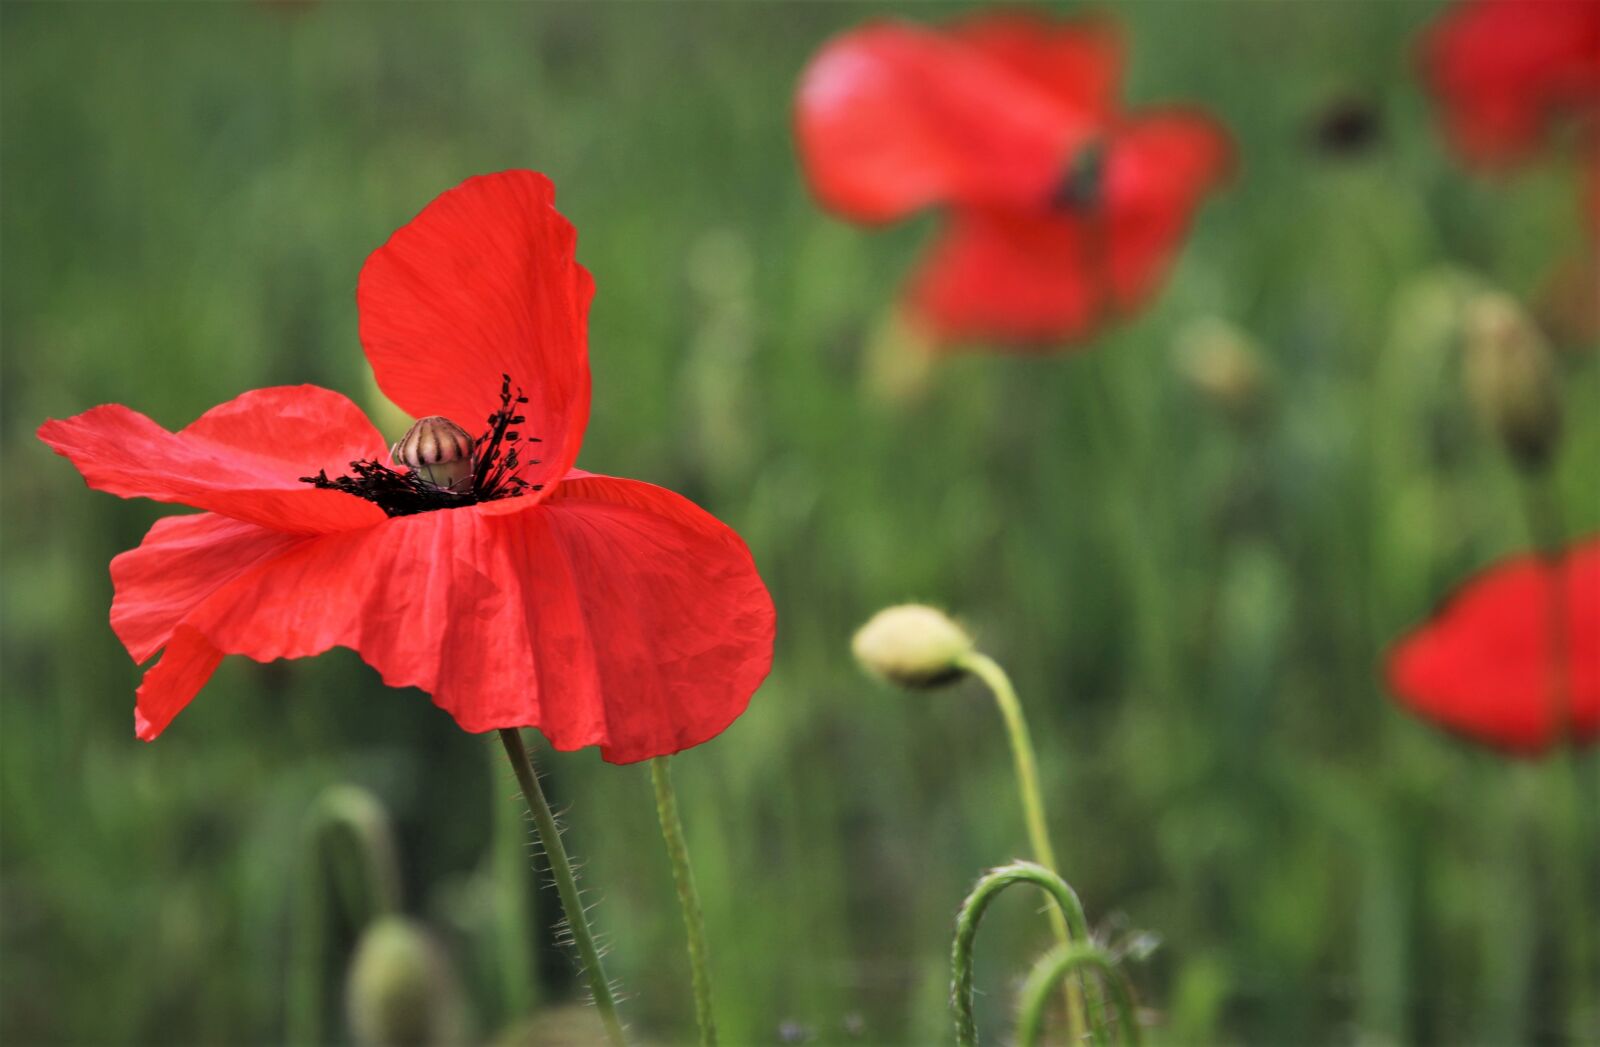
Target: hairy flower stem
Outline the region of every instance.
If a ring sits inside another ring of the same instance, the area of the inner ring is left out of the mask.
[[[978,927],[987,908],[1003,890],[1020,883],[1033,884],[1046,892],[1054,902],[1052,909],[1079,942],[1087,943],[1089,939],[1087,924],[1080,902],[1071,888],[1059,875],[1033,862],[1017,862],[988,871],[977,883],[964,901],[958,914],[952,952],[951,1004],[955,1022],[958,1047],[976,1047],[978,1040],[974,1011],[973,949]],[[1103,1017],[1096,1007],[1090,1030],[1096,1043],[1106,1043]],[[1068,944],[1057,948],[1070,949],[1075,947]]]
[[[704,919],[678,811],[668,756],[651,759],[651,771],[659,819],[686,930],[694,1000],[702,1047],[716,1047],[718,1039],[713,1008]]]
[[[1117,1010],[1119,1026],[1126,1041],[1136,1047],[1142,1042],[1132,989],[1109,955],[1103,950],[1086,943],[1070,946],[1057,946],[1041,957],[1030,972],[1022,990],[1016,1038],[1019,1047],[1036,1047],[1043,1032],[1047,1000],[1058,983],[1081,968],[1092,968],[1098,971]]]
[[[982,680],[992,693],[1006,726],[1028,835],[1034,859],[1049,872],[1060,875],[1050,841],[1033,746],[1019,700],[1008,676],[994,660],[980,652],[972,652],[959,658],[956,665]],[[1083,983],[1080,977],[1064,982],[1064,996],[1071,1039],[1076,1042],[1082,1039],[1086,1029],[1083,1007]],[[1064,947],[1072,944],[1074,935],[1060,909],[1052,907],[1049,911],[1051,926],[1058,944]],[[1078,935],[1086,941],[1086,931]]]
[[[559,828],[541,787],[519,729],[500,729],[498,733],[528,805],[550,866],[550,870],[595,1004],[613,1047],[623,1047],[626,1043],[611,987],[605,975],[601,959],[581,901],[574,872],[562,842]]]

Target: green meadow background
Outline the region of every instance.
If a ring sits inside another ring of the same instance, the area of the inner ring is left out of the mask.
[[[175,428],[249,387],[314,381],[378,408],[358,341],[353,291],[363,258],[438,193],[473,174],[521,166],[549,173],[599,287],[592,313],[593,414],[580,465],[678,489],[746,537],[780,610],[776,666],[747,713],[721,737],[673,761],[711,936],[719,1018],[728,1044],[945,1043],[948,940],[956,907],[978,872],[1026,850],[1004,739],[992,704],[975,684],[910,696],[871,682],[849,658],[851,631],[880,606],[914,597],[949,607],[1012,672],[1034,726],[1057,852],[1096,925],[1117,942],[1149,931],[1161,946],[1132,972],[1159,1043],[1533,1043],[1600,1039],[1596,754],[1511,763],[1414,722],[1391,703],[1377,670],[1386,646],[1471,572],[1529,544],[1515,477],[1464,401],[1453,329],[1462,272],[1536,301],[1556,262],[1580,250],[1573,169],[1551,157],[1504,184],[1463,173],[1442,145],[1409,50],[1435,3],[1137,2],[1110,6],[1129,32],[1129,104],[1187,100],[1209,107],[1236,133],[1239,176],[1209,204],[1153,307],[1076,353],[1032,357],[971,352],[921,366],[884,332],[888,306],[938,219],[863,231],[820,213],[799,178],[790,131],[791,91],[808,56],[830,35],[891,7],[784,3],[6,3],[0,9],[0,321],[3,325],[3,671],[0,682],[0,1039],[13,1044],[257,1044],[347,1040],[340,996],[358,919],[331,902],[322,948],[302,938],[333,873],[310,825],[330,786],[359,785],[382,803],[398,843],[404,912],[426,922],[450,957],[480,1042],[588,1043],[571,962],[550,943],[555,898],[526,873],[515,788],[492,739],[465,735],[421,693],[387,691],[351,651],[265,666],[234,658],[156,745],[133,738],[134,667],[108,628],[108,561],[172,508],[93,493],[31,434],[40,421],[115,400]],[[685,1042],[694,1028],[679,922],[645,769],[539,747],[535,754],[567,819],[640,1043]],[[1207,317],[1232,322],[1260,343],[1269,386],[1256,421],[1236,424],[1187,382],[1174,348]],[[1600,381],[1591,344],[1565,353],[1568,440],[1557,477],[1571,534],[1600,527]],[[1049,940],[1034,899],[1007,896],[979,941],[980,1016],[989,1042],[1006,1040],[1015,981]],[[1309,128],[1330,103],[1351,97],[1375,104],[1383,133],[1369,149],[1337,157],[1313,148]],[[961,9],[920,4],[901,11],[933,21]]]

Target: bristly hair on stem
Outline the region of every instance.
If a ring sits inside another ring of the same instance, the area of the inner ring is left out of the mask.
[[[521,460],[517,443],[540,443],[539,437],[526,437],[514,427],[526,423],[526,417],[517,411],[530,401],[519,386],[513,394],[510,376],[503,373],[499,408],[487,417],[488,430],[473,440],[473,478],[469,490],[455,491],[434,485],[409,468],[401,472],[377,460],[363,459],[350,462],[351,474],[330,479],[323,469],[316,476],[298,478],[319,489],[338,490],[377,504],[387,515],[393,517],[464,506],[511,497],[542,489],[541,484],[530,484],[516,474],[523,465],[540,465],[539,459]]]

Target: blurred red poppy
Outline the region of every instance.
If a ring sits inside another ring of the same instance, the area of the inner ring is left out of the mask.
[[[1531,756],[1547,751],[1565,737],[1576,743],[1593,743],[1600,734],[1600,539],[1591,539],[1569,550],[1557,564],[1536,556],[1518,556],[1493,566],[1462,587],[1436,616],[1401,640],[1389,655],[1387,680],[1406,707],[1448,729],[1507,752]]]
[[[1468,160],[1488,167],[1520,162],[1544,143],[1553,121],[1565,116],[1592,116],[1600,107],[1600,5],[1590,0],[1466,0],[1449,8],[1424,36],[1421,56],[1425,78],[1443,107],[1443,116],[1453,141]]]
[[[1442,107],[1445,125],[1452,142],[1467,161],[1486,170],[1505,170],[1522,162],[1547,143],[1557,123],[1570,119],[1588,140],[1580,153],[1589,186],[1600,182],[1600,4],[1592,0],[1466,0],[1451,7],[1424,35],[1420,53],[1423,76]],[[1600,200],[1591,188],[1587,205],[1590,230],[1600,234]]]
[[[1124,54],[1117,28],[1105,20],[1053,21],[1021,12],[980,16],[937,29],[892,20],[869,23],[827,43],[803,73],[795,106],[800,156],[812,189],[823,205],[846,218],[871,223],[892,221],[933,205],[949,208],[951,221],[907,291],[912,317],[942,342],[989,338],[1024,344],[1086,338],[1115,315],[1137,307],[1157,289],[1198,205],[1232,167],[1229,137],[1215,120],[1190,108],[1159,108],[1124,115],[1116,102]]]
[[[358,288],[361,339],[381,389],[407,412],[489,425],[472,446],[473,484],[440,490],[389,464],[386,442],[353,402],[313,385],[248,391],[175,433],[118,404],[41,426],[39,437],[74,463],[92,488],[207,510],[158,521],[140,546],[113,559],[112,627],[137,662],[163,652],[138,689],[136,731],[153,740],[197,693],[226,653],[266,661],[352,647],[392,685],[421,687],[467,731],[537,726],[559,750],[598,744],[608,762],[630,762],[677,751],[714,737],[739,715],[771,666],[774,609],[745,545],[730,529],[679,495],[648,484],[573,469],[590,409],[586,321],[593,280],[575,260],[575,230],[554,208],[554,188],[541,174],[513,171],[473,179],[442,195],[369,258]]]

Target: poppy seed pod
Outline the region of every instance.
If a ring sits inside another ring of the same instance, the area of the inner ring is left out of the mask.
[[[1561,404],[1553,360],[1542,336],[1530,318],[1512,298],[1499,292],[1484,292],[1468,303],[1464,322],[1465,372],[1468,390],[1481,416],[1499,435],[1513,459],[1523,468],[1538,469],[1549,460],[1561,436]]]
[[[424,480],[436,487],[462,493],[471,489],[474,464],[472,438],[463,428],[443,416],[431,416],[419,419],[391,449],[391,456],[396,463],[412,469]]]
[[[350,966],[346,988],[346,1012],[353,1041],[363,1047],[422,1047],[463,1042],[466,1030],[461,990],[444,952],[420,924],[402,917],[386,916],[372,923],[360,938]]]
[[[976,648],[966,631],[941,611],[925,605],[905,604],[881,610],[858,630],[853,638],[852,649],[859,662],[870,672],[902,687],[917,689],[936,687],[956,680],[965,672],[961,660]]]

